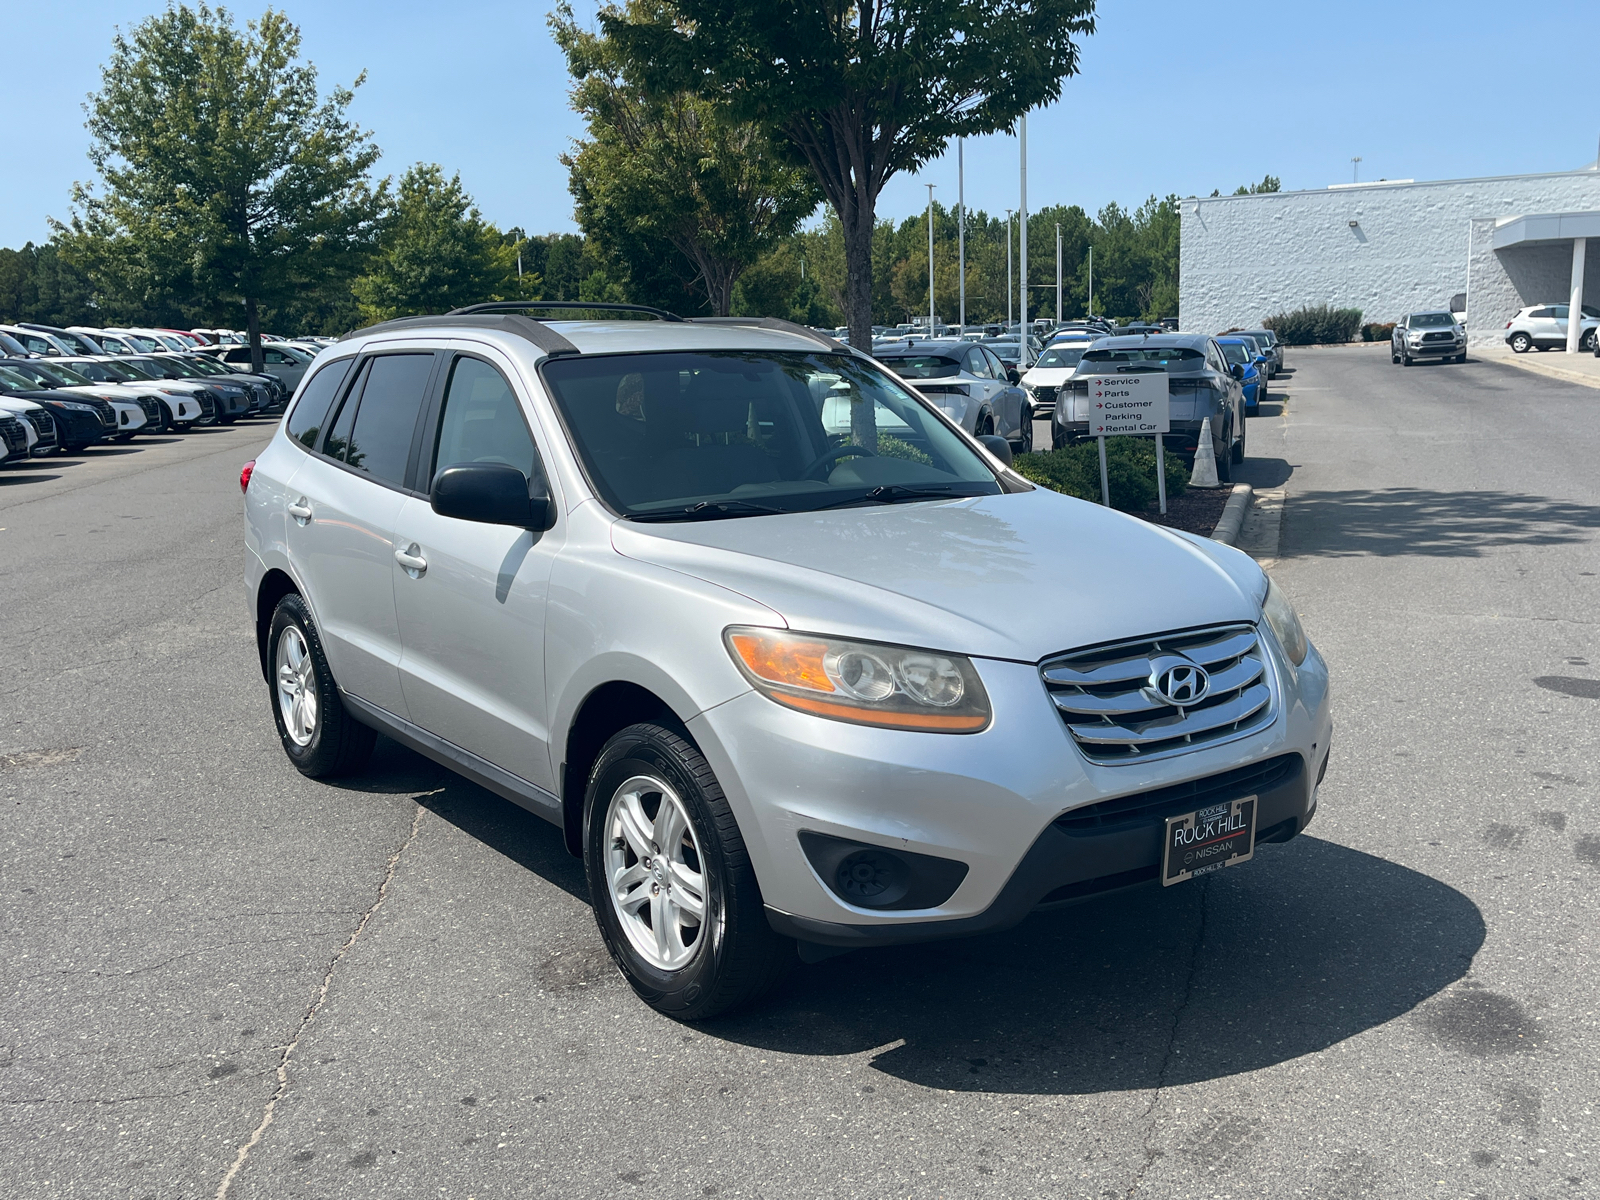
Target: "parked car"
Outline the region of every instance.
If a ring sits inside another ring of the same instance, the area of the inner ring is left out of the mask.
[[[32,331],[46,335],[59,345],[64,346],[71,355],[78,356],[103,354],[102,348],[86,335],[66,329],[29,322],[19,322],[17,327],[23,330]]]
[[[1033,411],[1016,370],[1007,367],[986,345],[958,340],[928,341],[889,346],[873,356],[947,414],[950,419],[974,436],[995,435],[1004,438],[1019,452],[1031,451]]]
[[[1245,416],[1257,415],[1260,402],[1266,397],[1268,360],[1252,339],[1233,336],[1218,337],[1216,341],[1231,369],[1236,364],[1244,369],[1240,381],[1244,395]]]
[[[16,416],[8,412],[0,411],[0,464],[14,465],[18,461],[28,458],[28,432],[25,423]]]
[[[46,409],[55,421],[59,448],[64,452],[76,453],[117,431],[117,412],[109,402],[92,397],[76,395],[61,391],[58,386],[46,387],[33,377],[13,368],[17,360],[0,360],[0,393],[9,398],[22,398],[36,402]]]
[[[286,403],[293,392],[278,377],[268,374],[252,374],[232,370],[210,355],[202,353],[156,355],[152,356],[173,366],[184,378],[222,385],[230,384],[243,387],[254,394],[250,411],[257,412],[278,410]]]
[[[1021,378],[1021,383],[1029,398],[1035,418],[1044,419],[1053,417],[1060,388],[1073,374],[1085,351],[1101,338],[1097,336],[1091,339],[1068,337],[1058,337],[1044,350],[1038,359]]]
[[[15,357],[24,358],[29,356],[28,349],[0,327],[0,357]]]
[[[114,358],[66,360],[76,372],[93,382],[125,393],[132,397],[148,396],[155,400],[158,410],[151,430],[186,429],[206,416],[206,406],[192,389],[171,386],[131,367],[125,361]]]
[[[1242,552],[1030,485],[866,355],[797,327],[634,321],[546,323],[464,312],[370,327],[324,356],[265,450],[243,473],[246,594],[268,701],[287,758],[313,779],[360,771],[379,730],[552,821],[584,862],[602,940],[643,1001],[681,1021],[710,1018],[772,987],[797,955],[976,934],[1014,926],[1034,911],[1241,864],[1300,833],[1314,817],[1331,728],[1327,670],[1280,589]],[[873,417],[913,454],[883,453],[824,424],[830,402]]]
[[[1451,312],[1442,309],[1407,314],[1397,322],[1391,336],[1391,361],[1406,366],[1421,358],[1440,358],[1446,361],[1466,362],[1466,332]]]
[[[1231,465],[1244,461],[1246,432],[1241,370],[1235,374],[1215,340],[1200,334],[1165,334],[1104,339],[1085,352],[1074,374],[1058,396],[1052,427],[1053,444],[1058,448],[1089,438],[1091,411],[1088,382],[1094,375],[1128,372],[1162,371],[1168,377],[1170,430],[1163,440],[1168,449],[1190,455],[1196,451],[1204,421],[1208,418],[1219,480],[1231,480]]]
[[[31,456],[43,456],[57,451],[60,447],[56,420],[43,404],[20,395],[14,395],[0,390],[0,413],[7,413],[22,420],[29,430],[28,451]],[[6,386],[4,378],[0,378],[0,389]]]
[[[1548,304],[1524,307],[1506,324],[1505,341],[1515,353],[1525,353],[1532,349],[1546,350],[1566,348],[1569,325],[1569,304]],[[1580,349],[1594,349],[1596,329],[1600,327],[1600,310],[1584,304],[1580,317]]]
[[[298,386],[314,356],[300,349],[284,344],[262,346],[263,366],[264,371],[279,377],[291,391]],[[236,371],[249,372],[251,364],[249,347],[230,346],[222,348],[209,348],[209,352],[220,361]]]
[[[249,414],[256,399],[247,387],[236,384],[230,379],[203,381],[186,377],[184,372],[168,365],[161,356],[151,354],[125,357],[117,360],[172,388],[189,391],[203,406],[209,405],[211,411],[202,418],[202,423],[207,424],[212,420],[225,425]]]
[[[40,357],[64,357],[77,353],[72,347],[45,332],[16,325],[0,326],[0,331],[21,345],[25,354]]]
[[[1284,366],[1284,354],[1283,345],[1272,331],[1263,329],[1236,331],[1229,332],[1226,336],[1235,337],[1246,337],[1255,341],[1268,362],[1267,376],[1269,380],[1275,377]]]
[[[58,391],[63,394],[95,401],[109,407],[109,429],[104,436],[114,440],[126,441],[159,420],[159,407],[152,398],[147,405],[145,396],[132,396],[117,387],[98,384],[73,370],[71,360],[51,359],[30,359],[26,360],[4,360],[4,365],[33,382],[36,387]]]

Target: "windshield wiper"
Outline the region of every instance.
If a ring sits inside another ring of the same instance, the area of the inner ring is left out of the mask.
[[[947,499],[953,496],[968,498],[967,493],[955,493],[951,485],[918,486],[898,484],[887,484],[875,487],[862,494],[830,502],[804,511],[813,511],[872,502],[888,504],[897,502],[930,499]]]
[[[627,519],[636,521],[709,520],[754,515],[773,515],[794,511],[786,509],[739,500],[722,500],[718,501],[703,501],[685,507],[644,513],[628,514]]]

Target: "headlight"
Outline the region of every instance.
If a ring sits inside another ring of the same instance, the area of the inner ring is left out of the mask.
[[[1281,647],[1294,665],[1299,667],[1308,654],[1308,642],[1298,617],[1293,607],[1274,582],[1269,579],[1267,591],[1262,603],[1263,617],[1271,628]]]
[[[756,688],[781,705],[830,719],[894,729],[950,733],[978,732],[987,726],[991,715],[986,693],[969,659],[954,655],[769,629],[735,626],[724,631],[725,643],[736,664]]]

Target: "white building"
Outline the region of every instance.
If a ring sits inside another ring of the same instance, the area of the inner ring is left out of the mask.
[[[1324,190],[1188,199],[1181,203],[1180,318],[1182,329],[1213,333],[1232,327],[1256,327],[1264,317],[1312,304],[1360,308],[1365,322],[1391,322],[1411,311],[1444,308],[1465,293],[1469,342],[1478,345],[1501,341],[1506,322],[1524,305],[1570,302],[1576,284],[1586,304],[1600,308],[1600,163],[1580,171],[1430,182],[1394,181],[1332,186]]]

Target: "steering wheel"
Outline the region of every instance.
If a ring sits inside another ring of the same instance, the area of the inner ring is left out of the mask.
[[[858,456],[877,457],[876,452],[869,448],[861,445],[846,444],[831,449],[816,459],[801,472],[801,479],[811,479],[820,468],[847,456]]]

